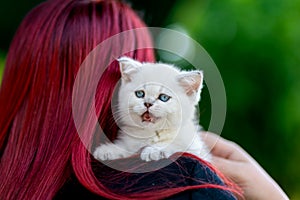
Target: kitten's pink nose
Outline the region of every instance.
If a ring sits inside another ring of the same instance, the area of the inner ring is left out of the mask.
[[[154,104],[148,103],[144,103],[145,107],[149,108],[150,107]]]

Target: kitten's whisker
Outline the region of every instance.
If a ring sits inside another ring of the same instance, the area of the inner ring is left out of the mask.
[[[119,109],[114,109],[114,111],[133,111],[133,108],[128,108],[124,109],[118,108]]]
[[[121,111],[119,112],[114,112],[113,114],[114,116],[123,115],[130,115],[128,114],[130,113]]]
[[[114,121],[117,122],[118,122],[122,119],[125,119],[129,116],[126,114],[122,115],[120,115],[113,117]]]

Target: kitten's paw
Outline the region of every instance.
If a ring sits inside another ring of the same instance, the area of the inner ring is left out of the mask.
[[[96,148],[96,149],[93,154],[93,155],[95,159],[104,161],[107,160],[114,160],[122,157],[121,155],[114,151],[116,151],[116,150],[113,146],[108,144],[109,145],[105,144],[107,145],[102,145]]]
[[[156,161],[161,159],[170,157],[173,154],[160,148],[154,147],[148,146],[150,147],[145,147],[142,151],[140,157],[143,160],[148,162],[153,160]]]

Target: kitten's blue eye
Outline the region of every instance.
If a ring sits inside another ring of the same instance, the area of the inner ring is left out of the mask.
[[[141,98],[143,98],[145,96],[145,92],[142,90],[137,90],[139,91],[135,91],[135,93],[136,97]]]
[[[167,102],[171,97],[165,94],[160,94],[158,98],[160,100],[164,102]]]

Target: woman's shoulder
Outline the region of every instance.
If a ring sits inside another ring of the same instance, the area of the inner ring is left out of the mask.
[[[202,162],[197,159],[189,157],[184,156],[177,159],[178,166],[181,166],[181,170],[186,171],[185,178],[187,182],[185,186],[190,186],[191,189],[184,191],[173,196],[167,199],[171,200],[188,199],[217,200],[235,200],[236,198],[232,193],[227,190],[223,189],[220,187],[213,187],[216,186],[225,186],[224,182],[221,178],[206,162]],[[200,186],[205,186],[203,187],[196,188],[193,186]]]
[[[143,192],[151,190],[152,187],[154,190],[163,189],[180,188],[181,192],[168,198],[169,200],[190,199],[236,199],[233,194],[225,190],[214,187],[208,187],[212,185],[224,186],[223,180],[214,172],[214,170],[205,163],[188,156],[182,156],[175,161],[164,167],[156,170],[143,173],[126,173],[115,170],[104,165],[98,166],[95,172],[99,180],[107,187],[121,194],[135,193]],[[101,199],[100,197],[95,195],[83,187],[78,181],[74,175],[71,178],[59,192],[55,199],[63,199],[75,197],[78,199]],[[164,161],[156,161],[145,163],[148,165],[153,165]],[[202,186],[209,186],[207,187],[197,187]]]

